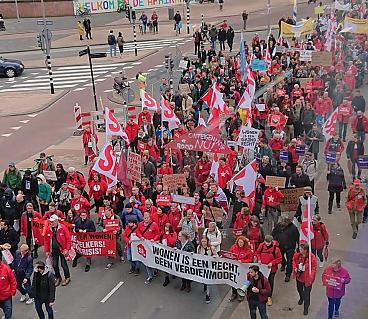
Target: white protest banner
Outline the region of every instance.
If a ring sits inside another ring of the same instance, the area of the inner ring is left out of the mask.
[[[238,137],[237,144],[239,146],[241,146],[245,148],[245,149],[249,149],[253,150],[255,148],[258,138],[258,136],[259,130],[255,129],[251,127],[242,126]]]
[[[189,197],[180,195],[172,194],[172,201],[174,202],[186,204],[193,205],[195,205],[195,202],[194,197]]]
[[[299,59],[301,61],[312,61],[312,55],[313,51],[311,50],[300,50],[299,53],[300,54]]]
[[[226,284],[238,289],[243,286],[246,279],[249,268],[254,264],[245,263],[241,263],[237,261],[224,258],[207,256],[190,253],[168,247],[154,242],[143,240],[137,240],[132,242],[131,247],[133,261],[139,261],[149,267],[160,270],[178,277],[183,278],[205,284]],[[266,265],[261,265],[257,264],[264,275],[268,277],[270,271]]]
[[[263,103],[257,103],[256,106],[257,109],[261,112],[265,111],[265,104]]]
[[[56,172],[54,171],[43,171],[43,174],[47,181],[48,180],[53,181],[57,181]]]

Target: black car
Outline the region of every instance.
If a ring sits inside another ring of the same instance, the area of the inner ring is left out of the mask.
[[[10,78],[21,75],[22,74],[24,70],[24,66],[22,62],[18,60],[7,59],[3,58],[0,57],[0,76],[5,76],[9,78]]]

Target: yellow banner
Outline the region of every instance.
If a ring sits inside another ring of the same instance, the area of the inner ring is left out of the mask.
[[[300,37],[313,32],[313,19],[310,18],[310,19],[299,22],[295,25],[288,24],[284,22],[281,22],[281,36],[288,38],[296,37]]]
[[[324,5],[322,6],[318,6],[314,8],[314,11],[316,15],[321,14],[323,14],[325,10],[326,5],[325,7]]]
[[[345,17],[344,23],[344,27],[343,31],[348,32],[360,34],[367,34],[368,32],[368,19],[356,19],[348,17]]]

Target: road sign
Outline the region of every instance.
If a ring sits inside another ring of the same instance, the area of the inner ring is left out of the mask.
[[[105,53],[92,53],[90,54],[91,58],[102,58],[107,56],[107,54]]]
[[[53,21],[49,20],[44,20],[46,21],[42,20],[37,20],[37,25],[53,25]]]

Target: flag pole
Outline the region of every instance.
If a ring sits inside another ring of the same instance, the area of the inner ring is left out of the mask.
[[[102,99],[100,96],[100,101],[101,107],[104,113],[106,114],[104,114],[105,120],[105,134],[106,144],[108,141],[107,131],[106,122],[106,116],[107,116],[106,112],[104,112],[105,110],[104,106],[103,105]]]
[[[311,247],[311,231],[312,233],[311,226],[311,212],[310,210],[311,206],[310,197],[308,197],[307,206],[308,207],[307,211],[308,229],[308,237],[309,255],[308,259],[309,261],[309,276],[311,273],[312,268],[311,259],[312,254]]]

